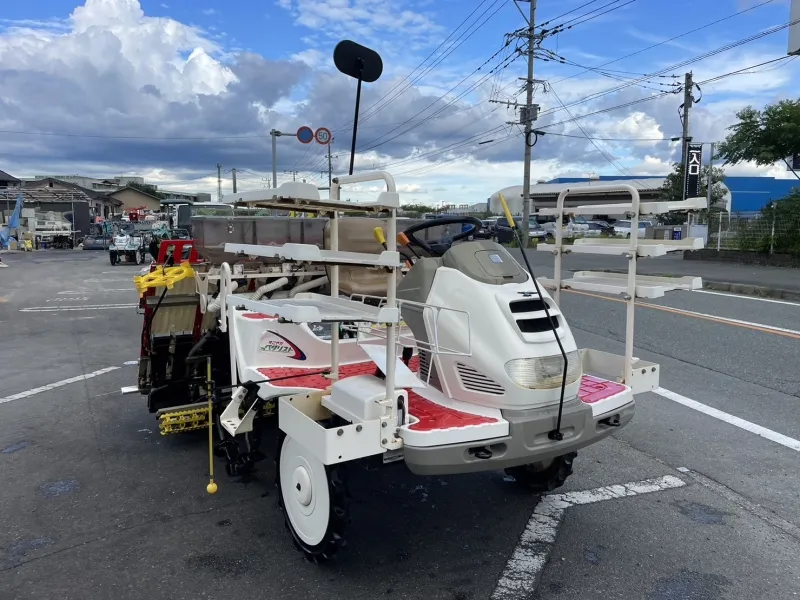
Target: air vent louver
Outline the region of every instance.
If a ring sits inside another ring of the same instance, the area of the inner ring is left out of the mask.
[[[493,395],[505,395],[505,390],[501,385],[472,367],[461,363],[456,363],[456,369],[464,389],[474,392]]]

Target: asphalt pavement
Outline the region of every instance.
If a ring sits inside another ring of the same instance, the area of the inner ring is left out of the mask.
[[[736,291],[759,294],[758,288],[771,295],[793,301],[800,301],[800,269],[783,268],[709,261],[684,260],[681,253],[672,253],[665,256],[653,258],[640,258],[637,263],[637,272],[644,275],[679,276],[693,276],[702,277],[704,282],[714,288],[726,290],[731,283]],[[563,259],[563,267],[564,271],[601,270],[622,272],[628,269],[627,261],[624,257],[584,254],[567,254]],[[528,250],[527,255],[532,267],[539,276],[546,273],[552,274],[553,264],[553,257],[551,253],[539,250]],[[520,249],[510,250],[517,259],[521,260]]]
[[[334,562],[320,567],[306,563],[293,546],[276,507],[272,451],[255,476],[243,480],[218,473],[219,493],[207,495],[207,447],[204,433],[162,437],[141,396],[120,396],[119,387],[135,384],[141,322],[131,279],[139,266],[111,266],[103,252],[44,252],[3,255],[10,268],[0,270],[0,465],[5,480],[0,501],[0,600],[31,598],[91,600],[234,598],[242,597],[354,599],[389,598],[467,600],[492,598],[694,600],[792,599],[800,592],[800,304],[707,292],[676,292],[636,308],[636,356],[661,364],[661,393],[640,394],[633,422],[612,437],[579,453],[573,474],[555,500],[522,493],[502,472],[454,477],[415,477],[401,465],[375,473],[353,470],[349,487],[354,500],[347,546]],[[580,346],[622,353],[624,337],[624,305],[613,298],[564,292],[561,306]],[[634,492],[659,479],[673,483],[645,494]],[[545,508],[561,501],[558,519],[543,517]],[[537,259],[533,268],[542,276],[553,262]]]

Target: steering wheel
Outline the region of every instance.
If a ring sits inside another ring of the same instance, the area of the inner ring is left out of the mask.
[[[433,256],[442,256],[452,245],[455,242],[473,235],[482,227],[482,223],[479,219],[469,216],[457,217],[459,216],[429,219],[407,228],[402,232],[408,237],[410,242],[420,247]],[[421,231],[432,228],[452,224],[465,224],[473,226],[466,230],[451,236],[432,241],[425,241],[418,238],[415,234]]]

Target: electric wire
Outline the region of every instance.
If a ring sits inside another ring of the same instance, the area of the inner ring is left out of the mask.
[[[651,45],[613,60],[598,65],[594,68],[604,67],[634,56],[687,36],[726,21],[764,6],[771,4],[777,0],[766,0],[758,4],[741,10],[711,22]],[[556,84],[581,75],[592,70],[587,67],[585,70],[558,80]]]

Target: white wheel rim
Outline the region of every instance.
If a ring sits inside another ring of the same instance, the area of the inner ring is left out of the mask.
[[[328,528],[330,513],[330,501],[327,477],[324,465],[295,440],[287,436],[282,445],[279,468],[282,498],[286,512],[298,537],[311,547],[321,543]]]

